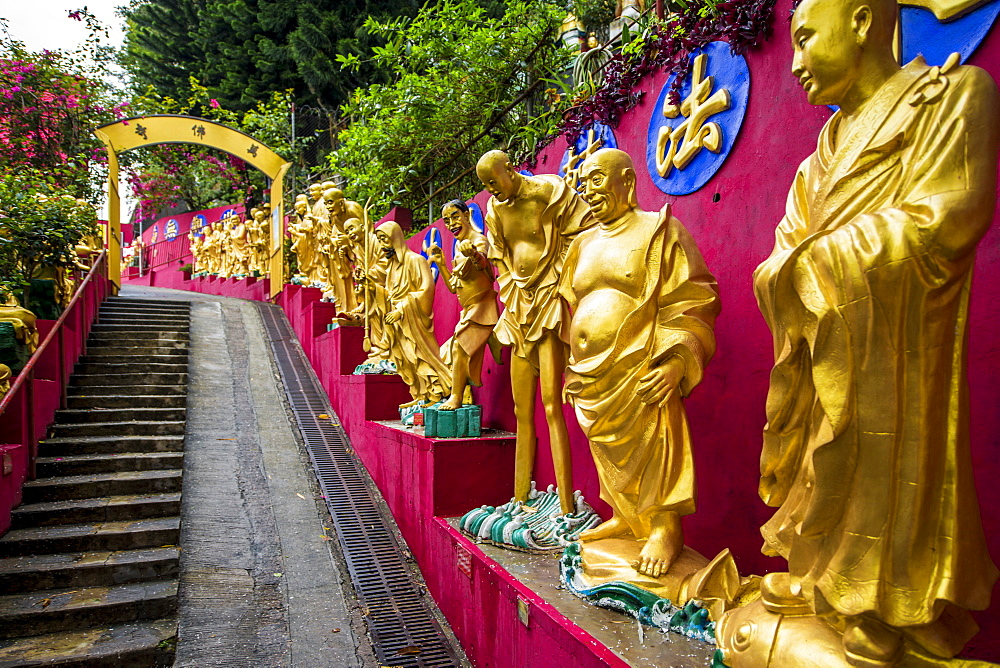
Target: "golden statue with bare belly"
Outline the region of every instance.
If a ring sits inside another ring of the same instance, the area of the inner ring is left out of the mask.
[[[502,151],[490,151],[481,157],[476,166],[477,174],[491,197],[486,218],[490,244],[489,258],[496,266],[501,300],[505,306],[494,331],[499,343],[511,347],[511,381],[517,425],[514,498],[523,503],[529,496],[536,445],[534,414],[536,393],[540,384],[562,512],[569,513],[575,510],[569,440],[562,409],[562,375],[565,368],[569,330],[569,314],[566,306],[558,297],[557,288],[566,248],[574,235],[591,223],[589,208],[579,195],[555,175],[526,176],[518,173]]]
[[[713,326],[720,307],[716,283],[687,231],[666,206],[660,213],[640,211],[635,197],[635,172],[629,155],[617,149],[601,149],[587,159],[580,170],[585,196],[599,225],[582,232],[569,247],[559,292],[573,309],[570,334],[571,354],[564,389],[590,442],[601,485],[601,497],[614,509],[611,519],[579,535],[584,544],[612,537],[643,542],[634,569],[654,579],[666,574],[684,547],[680,518],[695,511],[695,483],[690,437],[682,399],[699,383],[715,348]]]

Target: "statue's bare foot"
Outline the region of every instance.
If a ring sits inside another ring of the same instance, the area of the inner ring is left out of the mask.
[[[461,407],[463,403],[461,396],[457,396],[453,393],[448,400],[436,407],[440,410],[455,410]]]
[[[665,575],[683,548],[683,533],[681,527],[679,515],[673,512],[665,512],[653,519],[650,535],[640,552],[639,559],[634,565],[638,573],[651,577],[656,578]]]
[[[610,520],[604,522],[594,528],[583,531],[579,536],[580,540],[585,542],[624,536],[632,534],[631,529],[626,521],[617,516],[613,516]]]

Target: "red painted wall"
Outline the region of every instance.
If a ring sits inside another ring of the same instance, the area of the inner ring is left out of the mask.
[[[757,496],[758,470],[768,377],[773,362],[770,333],[756,305],[751,282],[752,271],[770,252],[797,164],[814,151],[818,132],[831,113],[824,107],[812,107],[790,71],[792,53],[787,31],[790,0],[780,0],[776,9],[775,34],[768,43],[746,57],[751,71],[751,92],[745,120],[732,152],[718,173],[699,192],[679,197],[665,195],[653,185],[645,165],[646,138],[649,119],[665,77],[660,75],[643,82],[644,99],[614,130],[620,147],[632,156],[637,170],[639,206],[655,211],[668,202],[696,240],[719,284],[723,307],[716,326],[718,349],[702,383],[686,402],[694,441],[699,511],[684,520],[686,543],[710,557],[729,546],[743,574],[784,570],[784,561],[761,556],[759,528],[773,513]],[[994,561],[1000,562],[1000,486],[994,482],[1000,475],[1000,341],[1000,228],[995,224],[980,245],[974,280],[969,373],[972,396],[972,448],[982,512]],[[483,387],[474,394],[483,407],[485,424],[512,430],[515,426],[507,368],[487,360]],[[587,444],[569,407],[565,409],[573,443],[575,486],[606,516],[607,507],[598,500],[598,484]],[[983,630],[967,648],[966,656],[1000,660],[1000,592],[994,591],[992,610],[976,615]],[[458,316],[457,301],[438,280],[435,311],[437,339],[442,343],[452,332]],[[995,26],[968,63],[983,67],[1000,81],[1000,30]],[[541,486],[554,483],[543,414],[539,402],[536,419],[540,439],[535,476]],[[544,151],[532,168],[535,173],[557,173],[566,144],[560,139]],[[451,255],[452,237],[439,221],[447,257]],[[410,240],[410,247],[419,251],[424,232]],[[485,211],[487,195],[482,193],[474,199]]]

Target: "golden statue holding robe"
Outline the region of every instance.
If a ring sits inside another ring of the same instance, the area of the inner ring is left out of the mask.
[[[549,431],[551,450],[562,511],[566,514],[574,512],[571,457],[562,401],[562,376],[566,363],[570,316],[557,291],[565,251],[574,235],[591,223],[590,211],[577,192],[556,175],[524,176],[516,170],[504,152],[494,150],[482,155],[476,166],[477,175],[490,195],[486,219],[490,247],[488,257],[496,265],[500,299],[505,306],[493,333],[502,345],[511,346],[511,382],[517,425],[514,498],[522,503],[528,499],[537,443],[534,420],[535,400],[539,385]]]
[[[358,218],[349,218],[344,225],[346,233],[340,244],[338,251],[353,268],[353,276],[357,278],[362,276],[369,277],[374,284],[384,285],[388,262],[381,245],[370,225]],[[358,307],[343,315],[341,319],[358,324],[364,321],[368,326],[368,357],[365,364],[373,364],[388,358],[388,345],[385,338],[384,319],[386,314],[382,311],[378,299],[370,298],[371,284],[366,287],[365,281],[359,280],[355,282],[355,294]]]
[[[895,0],[805,0],[792,15],[793,68],[811,103],[840,106],[821,131],[816,152],[799,166],[772,254],[754,272],[754,289],[774,339],[775,365],[771,373],[761,465],[760,496],[778,511],[762,529],[766,553],[787,558],[789,571],[764,577],[761,603],[729,613],[720,626],[720,643],[733,666],[808,665],[892,666],[917,654],[952,658],[978,630],[967,610],[987,608],[997,572],[987,551],[973,479],[969,445],[969,402],[966,376],[969,290],[976,246],[991,223],[995,207],[1000,108],[997,87],[985,70],[959,65],[956,53],[941,67],[928,67],[920,57],[901,69],[892,54],[897,9]]]
[[[407,247],[402,230],[395,221],[385,221],[374,231],[387,261],[384,286],[374,283],[369,287],[383,314],[384,335],[389,358],[396,366],[397,372],[409,388],[413,401],[400,407],[405,408],[423,401],[434,404],[450,393],[450,374],[448,368],[441,359],[433,328],[433,305],[435,284],[429,264],[425,258]],[[372,278],[365,274],[365,280]]]
[[[581,534],[583,543],[612,537],[643,541],[635,570],[654,579],[666,574],[684,547],[680,518],[695,511],[695,482],[690,436],[682,399],[701,381],[704,368],[715,352],[714,321],[720,309],[717,286],[692,238],[666,205],[660,213],[641,211],[636,204],[634,167],[628,154],[616,149],[601,149],[588,158],[581,169],[584,196],[599,224],[582,232],[569,246],[559,291],[573,311],[570,335],[571,355],[566,374],[565,395],[574,407],[581,426],[589,440],[601,484],[601,497],[614,509],[612,519]]]
[[[353,310],[357,305],[354,293],[351,267],[339,250],[343,242],[345,221],[351,218],[363,219],[365,215],[363,208],[356,202],[346,199],[342,191],[336,188],[329,188],[323,194],[323,200],[327,213],[326,223],[321,225],[320,242],[321,256],[324,267],[324,273],[328,287],[324,296],[337,304],[340,311],[345,313]]]
[[[485,350],[499,317],[496,292],[493,288],[494,274],[487,258],[488,248],[486,238],[472,227],[469,207],[463,200],[453,200],[444,205],[442,213],[446,225],[457,241],[453,267],[449,267],[440,248],[433,245],[429,250],[429,259],[438,265],[449,290],[457,296],[462,308],[461,315],[452,338],[442,346],[444,360],[452,369],[452,394],[439,408],[445,410],[458,409],[462,404],[468,382],[478,387],[482,384],[481,373]]]

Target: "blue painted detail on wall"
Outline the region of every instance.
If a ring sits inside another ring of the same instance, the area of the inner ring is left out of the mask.
[[[519,170],[519,173],[525,176],[534,176],[534,175],[533,171],[526,169],[521,169],[523,170]]]
[[[470,203],[469,205],[472,223],[474,228],[481,234],[485,234],[485,221],[483,212],[479,205],[475,203]]]
[[[745,58],[732,55],[727,43],[719,41],[710,43],[692,55],[692,60],[703,51],[709,57],[705,77],[713,77],[710,95],[723,88],[728,89],[730,96],[730,107],[705,119],[706,123],[717,123],[721,130],[721,141],[718,154],[702,148],[683,169],[673,168],[662,178],[657,171],[657,146],[660,128],[675,128],[686,120],[680,113],[674,118],[667,118],[662,113],[673,76],[664,84],[651,116],[647,138],[646,160],[649,174],[657,188],[669,195],[686,195],[696,191],[706,184],[721,167],[731,151],[742,124],[747,106],[750,87],[750,73]],[[682,103],[691,91],[692,85],[690,76],[681,89],[680,98]]]
[[[901,20],[902,62],[907,63],[913,60],[918,54],[922,54],[929,65],[943,65],[948,56],[954,52],[960,52],[963,64],[981,43],[1000,14],[1000,0],[993,0],[959,18],[946,22],[939,21],[930,10],[918,7],[901,7]]]
[[[589,140],[589,129],[594,128],[594,138],[602,141],[601,148],[618,148],[617,140],[611,127],[596,121],[583,131],[576,141],[573,147],[574,153],[578,155],[587,149]],[[569,158],[569,149],[563,153],[558,174],[564,177],[566,173],[566,168]]]
[[[165,226],[165,239],[168,241],[173,241],[177,237],[178,229],[178,223],[176,219],[169,219]]]
[[[224,210],[220,216],[219,220],[223,220],[232,216],[236,215],[236,211],[235,208],[230,208],[225,210]]]
[[[207,224],[207,218],[202,214],[197,214],[192,218],[191,227],[195,234],[195,236],[204,236],[202,230]]]
[[[429,259],[429,255],[428,251],[431,246],[437,246],[443,249],[442,240],[442,236],[439,229],[432,227],[427,230],[421,245],[421,255],[425,258]],[[436,263],[432,262],[430,264],[435,282],[437,281],[440,272]]]

